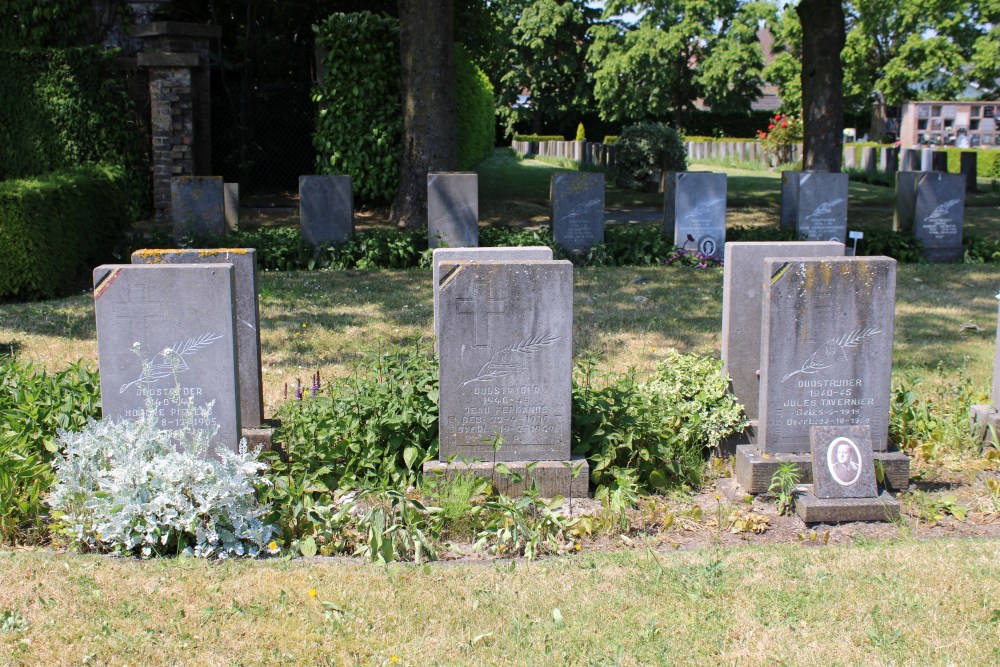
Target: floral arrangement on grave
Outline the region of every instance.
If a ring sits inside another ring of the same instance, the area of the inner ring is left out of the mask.
[[[803,129],[801,121],[798,117],[778,113],[770,120],[767,131],[758,130],[756,139],[763,146],[772,166],[776,166],[792,162],[794,158],[794,152],[796,145],[801,143],[803,139]]]

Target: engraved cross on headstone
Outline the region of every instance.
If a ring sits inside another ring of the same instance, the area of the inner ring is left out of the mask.
[[[150,322],[164,320],[163,309],[163,301],[150,299],[146,293],[146,286],[142,284],[136,284],[128,286],[128,293],[123,301],[114,303],[113,310],[115,319],[127,321],[129,328],[129,339],[133,342],[140,341],[143,345],[148,344],[150,336]],[[141,339],[136,336],[137,328],[141,333]]]
[[[506,312],[507,299],[489,299],[489,286],[488,281],[480,279],[473,281],[473,299],[456,299],[458,313],[474,315],[474,347],[488,347],[490,342],[489,329],[489,315],[502,313]]]

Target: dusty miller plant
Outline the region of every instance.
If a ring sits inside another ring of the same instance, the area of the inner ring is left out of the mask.
[[[248,450],[244,440],[236,453],[225,446],[212,447],[211,441],[218,427],[210,431],[194,429],[194,418],[210,415],[211,405],[197,409],[190,401],[182,402],[175,393],[171,399],[186,416],[183,428],[174,432],[158,428],[157,408],[148,404],[142,418],[92,421],[79,433],[59,432],[60,452],[53,460],[57,481],[48,500],[60,530],[83,550],[152,556],[183,553],[191,556],[221,559],[234,556],[256,556],[266,549],[275,529],[261,520],[270,508],[258,504],[255,485],[267,483],[261,472],[267,467],[257,459],[261,449]]]

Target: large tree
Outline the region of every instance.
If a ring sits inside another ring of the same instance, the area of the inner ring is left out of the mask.
[[[672,116],[676,125],[683,127],[685,114],[701,99],[715,111],[748,111],[751,103],[760,93],[763,56],[757,36],[758,22],[773,13],[775,7],[769,3],[743,0],[608,0],[605,9],[605,22],[593,29],[595,38],[589,57],[595,68],[595,96],[602,118],[619,121],[656,119]],[[614,17],[634,14],[634,21],[627,22]]]
[[[454,62],[453,0],[399,0],[400,40],[403,92],[403,128],[400,182],[390,216],[397,225],[408,227],[427,226],[427,176],[428,172],[456,170],[458,163]]]
[[[802,26],[802,69],[801,78],[803,129],[803,169],[840,172],[843,141],[843,72],[840,55],[845,42],[845,17],[841,0],[801,0],[796,10]]]

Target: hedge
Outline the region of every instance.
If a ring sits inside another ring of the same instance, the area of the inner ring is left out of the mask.
[[[493,88],[488,78],[472,61],[465,47],[456,43],[456,56],[455,60],[459,169],[464,171],[472,169],[492,153],[496,129],[496,119]]]
[[[960,173],[960,154],[963,152],[975,152],[977,155],[977,176],[981,178],[1000,178],[1000,149],[992,149],[946,148],[948,169],[949,173]]]
[[[536,142],[555,141],[565,141],[566,139],[560,135],[532,135],[516,134],[512,137],[514,141]]]
[[[118,167],[123,176],[122,184],[127,193],[129,212],[133,219],[139,219],[151,210],[147,142],[141,129],[138,112],[125,87],[124,76],[116,64],[117,53],[93,47],[66,49],[28,50],[0,50],[0,150],[0,180],[31,177],[84,164],[101,164]]]
[[[0,182],[0,257],[0,298],[32,299],[48,298],[64,294],[84,284],[85,277],[94,266],[111,259],[114,248],[130,224],[128,193],[120,168],[85,165],[72,169],[55,172],[29,179],[16,179]]]

